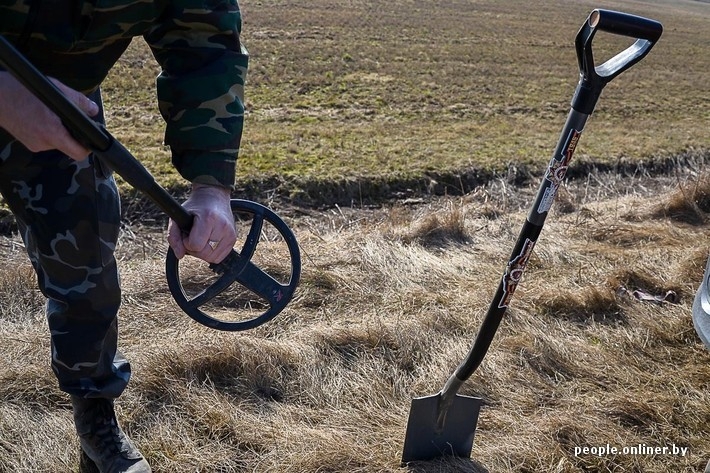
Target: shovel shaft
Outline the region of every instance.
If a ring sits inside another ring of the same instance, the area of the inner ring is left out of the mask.
[[[573,97],[570,111],[559,140],[528,216],[520,232],[505,271],[470,351],[448,380],[441,392],[441,408],[440,419],[444,418],[446,409],[463,382],[471,376],[481,363],[491,343],[523,274],[558,190],[563,181],[587,120],[592,113],[605,85],[646,56],[660,37],[663,29],[661,24],[656,21],[624,13],[597,9],[592,12],[578,32],[575,43],[580,73],[580,79]],[[600,30],[613,34],[637,38],[633,44],[599,66],[595,66],[592,44],[595,33]]]
[[[563,181],[580,136],[589,116],[572,108],[561,134],[560,139],[538,191],[536,198],[522,227],[507,265],[469,354],[456,369],[442,390],[442,404],[446,404],[448,399],[452,398],[462,383],[471,376],[481,363],[491,343],[516,289],[521,279],[557,192]]]

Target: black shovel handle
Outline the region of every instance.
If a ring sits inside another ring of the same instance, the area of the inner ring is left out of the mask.
[[[525,269],[544,224],[547,215],[565,175],[587,120],[594,108],[604,85],[644,57],[661,35],[662,27],[659,22],[631,15],[603,10],[594,10],[578,33],[576,42],[581,76],[568,118],[563,129],[557,146],[541,184],[536,199],[522,228],[496,292],[469,353],[448,380],[442,391],[440,418],[444,416],[456,392],[463,382],[471,376],[481,363],[491,343]],[[598,29],[627,36],[640,36],[635,45],[620,53],[601,66],[594,67],[591,45],[595,33]]]
[[[663,31],[662,25],[657,21],[636,15],[615,11],[599,9],[595,9],[591,13],[586,23],[582,28],[583,32],[587,30],[587,25],[592,29],[596,29],[618,35],[647,40],[654,43],[659,39]]]

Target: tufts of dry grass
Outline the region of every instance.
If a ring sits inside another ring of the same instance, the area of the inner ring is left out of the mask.
[[[592,7],[618,8],[617,2],[551,2],[545,9],[530,9],[529,2],[445,2],[432,9],[408,1],[376,2],[325,0],[314,3],[255,2],[245,5],[245,38],[253,57],[247,96],[248,115],[238,181],[244,193],[328,206],[324,209],[281,207],[301,243],[304,268],[299,292],[287,310],[268,324],[248,332],[222,333],[200,326],[180,312],[164,285],[163,262],[166,246],[155,210],[129,193],[126,222],[118,252],[124,287],[120,331],[122,349],[134,366],[134,378],[118,405],[119,419],[158,473],[271,472],[397,472],[411,398],[436,393],[471,346],[537,187],[528,185],[557,137],[577,77],[572,38]],[[595,139],[583,140],[569,186],[561,190],[516,295],[485,360],[460,392],[484,399],[472,460],[447,458],[408,467],[415,472],[637,472],[700,471],[710,457],[710,355],[695,334],[690,317],[692,301],[708,256],[709,176],[701,171],[707,160],[707,10],[700,1],[629,1],[623,9],[662,20],[667,32],[647,60],[607,88],[589,126]],[[0,217],[0,298],[0,472],[74,472],[79,460],[67,397],[57,389],[49,364],[50,350],[42,298],[6,211]],[[168,188],[181,187],[160,141],[161,127],[151,90],[157,70],[142,42],[133,44],[104,87],[109,126]],[[683,447],[688,453],[583,453],[579,448],[605,447]],[[679,298],[673,303],[648,303],[623,295],[635,290],[658,296],[672,290]],[[393,197],[416,196],[383,208],[364,208],[361,204]],[[464,195],[427,201],[422,195]],[[619,45],[599,43],[602,55]],[[271,266],[268,251],[260,262]]]
[[[600,287],[588,286],[583,288],[572,291],[545,293],[540,294],[536,302],[542,314],[572,322],[585,323],[616,323],[623,322],[623,310],[613,292]]]
[[[665,216],[677,221],[695,225],[699,225],[705,223],[707,219],[707,214],[710,213],[710,178],[704,174],[701,178],[694,181],[688,186],[679,186],[670,198],[665,202],[659,205],[654,215],[657,216]]]
[[[416,243],[427,248],[441,248],[451,244],[463,244],[470,241],[465,222],[465,217],[460,207],[454,207],[433,212],[429,211],[412,222],[408,227],[393,229],[392,238],[397,239],[406,244]]]

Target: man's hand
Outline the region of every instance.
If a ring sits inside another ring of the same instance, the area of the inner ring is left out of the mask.
[[[74,139],[63,125],[60,119],[8,72],[0,71],[0,126],[8,132],[32,152],[39,152],[54,149],[61,151],[71,158],[77,160],[84,160],[91,152]],[[98,105],[82,94],[62,84],[55,79],[51,79],[54,83],[73,103],[90,116],[96,116],[99,111]]]
[[[210,263],[219,263],[230,253],[236,241],[237,235],[233,216],[230,205],[230,194],[228,190],[220,187],[201,184],[193,184],[191,194],[183,205],[188,212],[194,215],[194,222],[189,235],[183,234],[177,225],[171,220],[168,227],[168,241],[178,259],[189,254]]]

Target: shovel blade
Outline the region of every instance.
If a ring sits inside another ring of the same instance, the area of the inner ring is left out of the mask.
[[[441,395],[437,395],[417,398],[412,401],[404,443],[402,460],[402,464],[414,461],[425,461],[444,456],[470,457],[478,418],[482,400],[474,397],[455,395],[454,400],[447,410],[443,429],[438,424]]]

